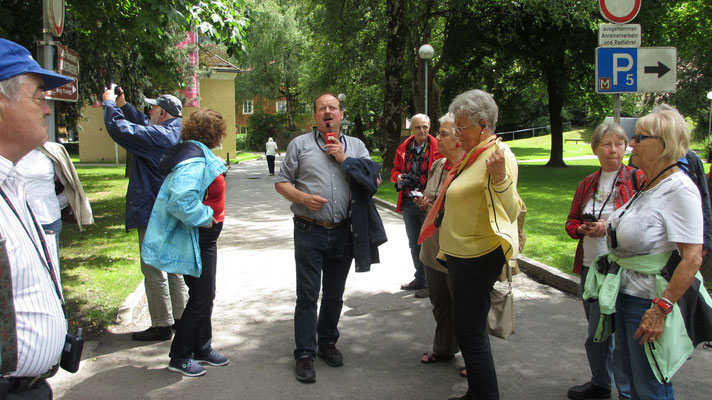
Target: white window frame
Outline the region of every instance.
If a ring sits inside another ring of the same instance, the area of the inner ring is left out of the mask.
[[[251,127],[242,125],[241,127],[240,125],[240,134],[245,134],[245,135],[249,133],[249,128]]]
[[[247,100],[242,102],[242,113],[246,115],[254,114],[253,113],[253,101],[251,100]]]
[[[278,113],[282,112],[286,113],[287,111],[287,101],[285,100],[277,100],[276,103],[276,112]]]

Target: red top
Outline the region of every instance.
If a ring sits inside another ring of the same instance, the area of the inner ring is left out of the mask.
[[[223,222],[225,218],[225,197],[226,185],[224,175],[220,173],[210,185],[207,190],[203,203],[212,208],[214,212],[213,216],[218,223]]]

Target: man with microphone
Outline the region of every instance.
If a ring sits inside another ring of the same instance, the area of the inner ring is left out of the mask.
[[[339,338],[338,324],[342,308],[345,283],[354,255],[355,238],[361,236],[361,227],[350,220],[352,193],[366,186],[374,193],[378,185],[378,165],[369,159],[369,154],[363,142],[357,138],[344,135],[339,129],[344,116],[343,109],[338,98],[329,92],[316,97],[314,104],[315,130],[298,136],[289,144],[275,184],[275,190],[292,203],[291,209],[294,214],[294,241],[297,281],[296,285],[297,297],[294,318],[295,339],[296,379],[301,382],[314,382],[316,378],[314,360],[318,354],[328,366],[337,367],[343,365],[343,356],[335,345]],[[323,293],[318,315],[316,309],[323,274]]]

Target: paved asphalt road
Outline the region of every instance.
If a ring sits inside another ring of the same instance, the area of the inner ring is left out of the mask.
[[[458,369],[463,363],[459,354],[454,361],[427,365],[419,362],[420,354],[430,349],[434,328],[430,302],[426,299],[417,299],[409,292],[399,290],[399,285],[411,280],[413,270],[402,220],[387,209],[381,211],[390,241],[380,247],[382,260],[367,273],[351,273],[347,285],[339,345],[345,355],[345,366],[333,369],[317,359],[317,383],[301,384],[294,379],[292,315],[295,301],[295,281],[291,214],[286,201],[274,191],[264,159],[232,166],[228,176],[227,217],[219,243],[218,285],[213,317],[214,348],[232,359],[225,367],[209,367],[207,376],[188,378],[166,370],[170,342],[141,343],[130,340],[130,331],[147,328],[149,321],[145,309],[133,323],[114,326],[109,332],[86,344],[81,369],[77,374],[60,373],[50,380],[58,399],[403,399],[411,400],[442,399],[463,394],[466,389],[466,380],[458,376]],[[580,300],[521,275],[515,276],[516,334],[506,341],[492,337],[492,344],[502,399],[565,399],[568,387],[587,381],[589,374],[583,345],[586,327]],[[699,347],[674,378],[677,399],[712,399],[712,351]]]

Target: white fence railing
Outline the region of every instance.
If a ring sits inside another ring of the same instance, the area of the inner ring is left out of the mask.
[[[497,132],[497,135],[505,139],[514,140],[516,135],[520,138],[529,137],[533,137],[537,136],[537,130],[542,131],[550,132],[550,125],[545,126],[536,127],[517,130],[504,132]],[[571,128],[571,122],[563,122],[563,130],[566,131],[568,126],[569,131]],[[519,134],[524,132],[531,132],[531,135]],[[540,132],[539,136],[543,135]]]

